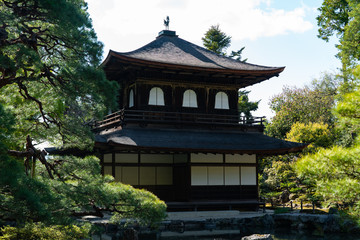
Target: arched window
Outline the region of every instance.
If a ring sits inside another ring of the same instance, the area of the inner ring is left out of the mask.
[[[186,107],[192,107],[196,108],[198,107],[197,102],[197,97],[195,91],[188,89],[190,90],[186,90],[183,95],[183,105],[181,106]]]
[[[132,88],[129,93],[129,108],[133,107],[134,105],[134,92]]]
[[[218,92],[215,97],[215,109],[229,109],[229,105],[228,96],[225,92]]]
[[[149,98],[149,105],[165,106],[164,99],[164,94],[161,88],[157,87],[153,87],[150,91]]]

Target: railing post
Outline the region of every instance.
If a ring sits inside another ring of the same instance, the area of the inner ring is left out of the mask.
[[[315,212],[315,203],[316,202],[312,201],[312,205],[313,215]]]

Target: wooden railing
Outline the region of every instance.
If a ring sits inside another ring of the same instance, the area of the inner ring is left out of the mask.
[[[247,118],[243,116],[235,115],[204,114],[198,113],[170,112],[153,111],[135,110],[121,110],[106,116],[103,121],[96,121],[94,128],[100,130],[112,127],[129,123],[150,124],[160,124],[199,125],[222,126],[234,126],[232,127],[240,126],[244,127],[249,126],[258,126],[263,127],[265,117],[255,117]]]

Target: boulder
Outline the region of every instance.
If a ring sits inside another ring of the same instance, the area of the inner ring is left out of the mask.
[[[136,230],[132,228],[129,228],[125,230],[123,234],[123,239],[126,240],[138,240],[138,234]]]
[[[338,212],[339,214],[338,209],[334,208],[331,207],[331,209],[330,207],[328,213],[331,214],[338,214]]]
[[[292,200],[294,200],[298,198],[299,197],[295,194],[293,193],[289,195],[289,199]]]
[[[290,199],[289,198],[290,194],[288,190],[284,190],[279,197],[280,202],[283,204],[289,202]]]
[[[253,234],[253,235],[242,237],[241,240],[273,240],[272,236],[269,234]]]

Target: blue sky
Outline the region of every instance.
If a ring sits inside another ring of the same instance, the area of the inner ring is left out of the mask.
[[[312,79],[317,78],[325,71],[336,72],[340,65],[339,60],[335,58],[336,51],[335,44],[337,39],[333,39],[329,43],[317,38],[316,16],[320,13],[316,10],[322,5],[322,0],[221,0],[121,0],[88,0],[90,16],[93,20],[94,27],[100,41],[104,42],[104,57],[110,49],[122,52],[132,51],[154,40],[160,30],[164,29],[163,20],[166,16],[170,16],[170,30],[175,30],[181,38],[201,46],[202,44],[201,38],[211,25],[219,24],[221,29],[228,35],[232,36],[232,43],[228,51],[237,50],[244,46],[243,57],[248,58],[249,63],[271,66],[286,66],[285,71],[279,76],[250,87],[250,101],[261,100],[259,110],[254,113],[255,116],[274,116],[268,107],[269,98],[280,93],[284,85],[301,87],[310,83]]]

